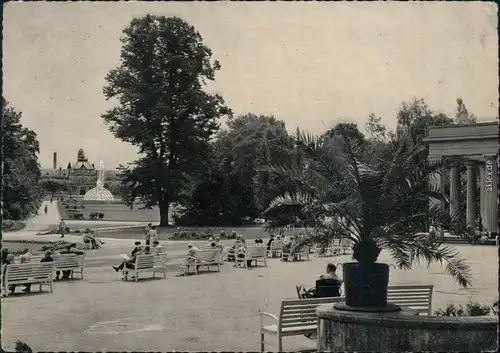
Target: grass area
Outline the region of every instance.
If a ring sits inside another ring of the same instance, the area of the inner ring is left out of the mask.
[[[71,219],[70,213],[71,213],[70,209],[74,209],[75,205],[77,207],[77,211],[82,213],[85,220],[88,220],[91,213],[103,213],[104,216],[103,220],[108,221],[120,221],[143,222],[159,222],[159,212],[157,208],[154,208],[150,210],[141,210],[137,205],[132,209],[122,202],[118,201],[111,202],[93,201],[79,201],[74,203],[69,203],[65,206],[60,200],[57,204],[62,218],[67,219]],[[83,205],[84,208],[79,207]]]
[[[19,221],[7,220],[3,220],[2,225],[2,230],[6,232],[11,232],[20,230],[25,228],[26,224],[23,222]]]
[[[255,226],[253,227],[237,227],[233,228],[225,227],[163,227],[157,228],[159,236],[161,240],[173,239],[173,234],[181,232],[194,232],[198,233],[202,232],[204,233],[211,232],[214,237],[219,235],[221,230],[224,229],[226,233],[230,233],[234,229],[237,233],[242,235],[247,239],[253,239],[260,238],[264,239],[269,238],[269,233],[265,231],[265,227]],[[108,231],[99,235],[102,237],[116,238],[125,239],[141,239],[144,235],[144,227],[139,227],[134,229],[118,230],[110,232]],[[191,238],[186,238],[184,239],[176,239],[179,240],[195,240]],[[295,232],[286,233],[292,236]],[[98,230],[95,231],[99,234]]]

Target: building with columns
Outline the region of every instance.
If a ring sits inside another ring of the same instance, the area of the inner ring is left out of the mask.
[[[465,217],[468,225],[474,228],[481,223],[484,230],[490,232],[494,235],[498,234],[498,162],[499,138],[498,121],[493,122],[466,124],[460,124],[445,126],[429,127],[427,137],[423,140],[428,143],[429,151],[429,158],[449,158],[458,157],[465,162],[467,177],[466,204],[466,213]],[[449,170],[450,194],[450,212],[460,209],[460,189],[461,165],[457,164]],[[442,176],[436,175],[432,182],[437,183],[444,192],[444,181]],[[479,177],[479,204],[477,200],[477,185]]]

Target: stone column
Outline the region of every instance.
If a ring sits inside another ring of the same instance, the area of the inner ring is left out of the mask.
[[[467,226],[472,227],[470,228],[475,228],[476,224],[476,182],[477,162],[469,160],[465,162],[467,169],[467,199],[466,218]]]
[[[435,173],[430,176],[429,182],[429,186],[436,191],[436,187],[438,192],[444,192],[444,179],[441,174],[437,173]],[[444,204],[442,201],[435,199],[430,198],[432,199],[429,199],[429,206],[434,206],[436,205],[441,208],[444,208]],[[444,230],[440,227],[437,228],[439,235],[438,233],[439,238],[444,236]],[[429,160],[440,160],[442,156],[428,156]]]
[[[479,163],[478,168],[479,166],[480,184],[480,210],[481,224],[483,229],[487,229],[486,215],[485,211],[486,211],[486,201],[487,196],[486,191],[486,172],[485,163]]]
[[[459,212],[460,207],[460,168],[458,164],[456,164],[451,167],[450,172],[450,215]]]
[[[497,173],[498,172],[497,159],[496,155],[494,156],[485,156],[485,180],[484,186],[485,200],[483,205],[484,209],[485,221],[485,230],[497,234],[498,232],[498,206],[497,199],[498,187],[497,182],[498,178]]]

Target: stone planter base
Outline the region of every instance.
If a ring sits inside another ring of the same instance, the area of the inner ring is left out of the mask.
[[[414,311],[403,309],[397,312],[356,312],[335,309],[332,304],[318,306],[317,312],[319,327],[318,331],[317,346],[318,352],[361,351],[455,351],[478,352],[489,350],[495,350],[497,345],[497,328],[498,320],[494,317],[454,317],[418,316]]]

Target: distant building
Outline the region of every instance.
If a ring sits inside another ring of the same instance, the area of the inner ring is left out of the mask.
[[[61,181],[67,185],[67,194],[72,195],[85,195],[87,191],[95,187],[98,178],[99,170],[95,168],[94,164],[89,163],[84,153],[83,149],[79,149],[76,162],[68,163],[66,169],[57,168],[57,153],[54,152],[53,159],[53,168],[41,168],[41,179],[53,179]],[[119,184],[118,171],[116,170],[105,170],[105,187],[110,190],[114,195],[117,191],[117,188]]]

